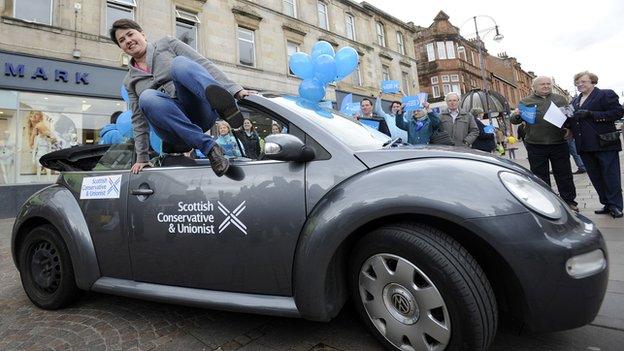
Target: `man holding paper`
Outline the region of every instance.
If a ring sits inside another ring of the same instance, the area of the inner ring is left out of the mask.
[[[533,93],[521,101],[523,111],[516,109],[511,116],[511,123],[518,124],[526,122],[524,142],[528,153],[529,162],[531,171],[550,186],[549,162],[552,166],[554,176],[560,196],[573,210],[578,211],[576,199],[576,190],[574,185],[568,145],[564,137],[567,131],[561,127],[567,118],[558,108],[567,106],[568,102],[565,97],[552,93],[552,79],[544,76],[538,76],[533,81]],[[533,108],[534,115],[528,116],[526,112]]]

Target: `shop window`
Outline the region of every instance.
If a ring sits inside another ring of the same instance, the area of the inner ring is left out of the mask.
[[[52,4],[53,0],[13,0],[14,17],[21,19],[26,21],[51,25],[52,23]]]
[[[0,184],[43,182],[52,182],[56,173],[41,166],[38,161],[40,157],[49,152],[80,145],[98,143],[100,130],[109,123],[110,115],[117,110],[125,110],[125,105],[122,101],[102,99],[9,91],[0,91]]]
[[[254,67],[255,65],[255,35],[254,31],[242,27],[238,27],[238,33],[239,63],[243,65]]]
[[[116,20],[125,18],[134,19],[134,12],[136,5],[135,0],[107,0],[106,7],[106,27],[107,29],[112,27],[112,25]]]
[[[183,42],[187,44],[196,50],[198,49],[197,44],[197,36],[198,32],[197,27],[200,21],[196,13],[186,11],[179,9],[175,9],[176,17],[176,37]]]

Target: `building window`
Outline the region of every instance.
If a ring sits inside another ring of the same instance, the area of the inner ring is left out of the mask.
[[[437,59],[446,59],[446,53],[445,42],[440,41],[436,43],[438,55]]]
[[[439,85],[433,85],[432,88],[432,94],[434,98],[437,98],[441,96],[440,94],[440,90]]]
[[[106,21],[106,29],[111,28],[114,22],[119,19],[129,18],[134,20],[134,12],[136,5],[135,0],[107,0]]]
[[[379,22],[376,22],[377,44],[383,47],[387,46],[386,45],[385,34],[385,29],[383,24]]]
[[[350,14],[346,14],[345,18],[346,30],[346,37],[352,40],[356,40],[355,29],[355,20],[354,16]]]
[[[409,95],[409,82],[410,80],[409,73],[405,72],[402,72],[402,81],[403,93],[407,95]]]
[[[449,84],[443,84],[443,92],[445,96],[449,93],[451,92],[451,85]]]
[[[283,5],[283,11],[286,15],[297,18],[297,11],[296,0],[284,0],[282,1]]]
[[[443,83],[448,83],[450,80],[448,75],[443,75],[442,74],[441,79]]]
[[[426,45],[428,61],[430,62],[435,60],[435,52],[434,43],[429,43]]]
[[[289,62],[290,58],[291,55],[297,52],[299,52],[299,44],[289,41],[287,41],[287,66],[289,66]],[[288,68],[289,73],[290,75],[294,75],[294,73]]]
[[[317,1],[317,11],[318,15],[319,27],[328,30],[329,28],[328,21],[329,23],[327,5],[324,3],[319,1],[318,3]]]
[[[460,45],[457,49],[457,53],[459,58],[465,60],[463,61],[467,61],[465,47],[461,46]]]
[[[454,45],[453,41],[446,41],[446,54],[448,59],[455,59],[456,57],[455,52]]]
[[[250,66],[255,66],[255,40],[254,31],[244,28],[238,26],[238,37],[239,59],[239,63],[243,65]]]
[[[352,84],[355,86],[362,86],[363,84],[362,80],[361,71],[359,65],[358,66],[351,75],[352,79]]]
[[[177,38],[188,45],[197,50],[197,25],[200,21],[196,13],[186,11],[179,9],[175,9],[176,17],[176,38]]]
[[[389,71],[389,67],[385,65],[382,65],[382,80],[391,80],[390,74]]]
[[[437,76],[433,76],[435,77],[431,77],[431,84],[438,84],[439,82],[439,80]]]
[[[13,16],[26,21],[40,23],[50,25],[52,24],[52,0],[14,0],[14,12]]]
[[[474,51],[471,51],[471,55],[472,61],[471,63],[476,66],[480,65],[479,64],[475,58],[475,54]]]
[[[457,74],[451,74],[450,77],[450,81],[453,82],[459,82],[459,75]]]
[[[403,55],[405,55],[405,51],[404,40],[403,34],[401,32],[397,32],[397,40],[398,52]]]
[[[460,84],[456,83],[452,84],[451,85],[451,91],[454,92],[455,92],[461,95],[461,89]]]

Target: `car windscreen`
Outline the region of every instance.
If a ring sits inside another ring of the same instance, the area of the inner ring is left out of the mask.
[[[388,136],[354,119],[342,114],[335,110],[314,106],[299,98],[286,96],[282,97],[275,97],[269,99],[296,113],[303,116],[312,121],[334,136],[339,140],[355,151],[363,150],[378,149],[391,139]]]

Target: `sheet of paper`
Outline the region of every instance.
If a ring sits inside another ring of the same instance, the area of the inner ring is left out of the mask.
[[[544,116],[544,120],[558,127],[559,128],[563,127],[562,126],[565,122],[567,118],[563,112],[552,102],[551,103],[548,110],[547,111]]]

